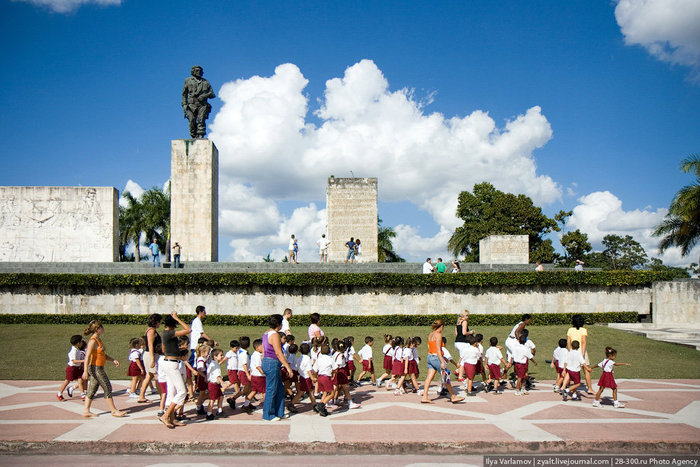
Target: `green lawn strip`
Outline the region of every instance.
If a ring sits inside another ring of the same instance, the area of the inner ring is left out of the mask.
[[[618,361],[631,363],[632,367],[618,367],[615,372],[617,378],[650,378],[661,379],[684,378],[700,378],[700,352],[690,347],[656,341],[600,325],[589,326],[589,354],[593,366],[603,359],[605,346],[611,345],[618,350]],[[0,326],[0,336],[8,349],[24,349],[28,351],[10,352],[0,363],[0,379],[35,380],[63,380],[70,335],[82,333],[83,327],[74,325],[38,325],[20,324]],[[323,327],[329,338],[354,336],[356,351],[363,347],[365,335],[375,338],[374,353],[376,375],[381,374],[383,335],[387,333],[404,337],[419,336],[423,339],[423,345],[419,348],[421,377],[425,375],[426,369],[427,337],[430,330],[427,326],[359,327]],[[130,338],[144,335],[145,325],[105,325],[104,339],[108,354],[118,359],[122,365],[118,368],[109,363],[105,366],[111,379],[127,379],[126,373],[128,366],[128,343]],[[531,372],[537,379],[553,379],[553,370],[543,361],[550,358],[559,338],[565,337],[568,326],[530,326],[530,337],[537,346],[536,360],[540,365],[531,367]],[[205,321],[205,331],[219,342],[222,349],[227,350],[230,340],[248,335],[252,340],[261,336],[265,329],[260,327],[207,326]],[[474,328],[485,336],[485,349],[491,336],[498,336],[499,344],[503,344],[511,326],[490,326]],[[448,349],[458,359],[454,346],[454,332],[451,326],[445,333],[448,340]],[[299,343],[306,338],[306,327],[291,327]],[[599,371],[594,373],[594,379],[600,375]]]

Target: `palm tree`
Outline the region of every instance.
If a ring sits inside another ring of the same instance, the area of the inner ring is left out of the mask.
[[[693,173],[696,177],[694,183],[682,187],[676,194],[662,223],[655,229],[654,236],[664,236],[659,243],[660,253],[673,246],[681,247],[681,255],[687,256],[700,239],[700,154],[692,154],[683,160],[680,165],[680,169],[686,173]]]
[[[396,237],[396,233],[392,227],[381,227],[382,220],[378,217],[378,262],[404,262],[406,261],[393,251],[392,239]]]
[[[136,262],[140,262],[140,242],[141,234],[145,231],[143,219],[143,207],[140,201],[133,196],[130,192],[126,191],[122,194],[127,202],[127,207],[119,207],[119,229],[120,243],[126,245],[132,241],[135,243],[135,252],[134,257]]]
[[[143,208],[143,223],[149,243],[154,238],[165,253],[165,261],[170,262],[170,183],[169,183],[165,190],[158,187],[154,187],[146,191],[142,196],[140,201]]]

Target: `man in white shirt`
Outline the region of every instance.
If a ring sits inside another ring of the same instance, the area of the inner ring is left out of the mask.
[[[423,268],[422,270],[423,274],[429,274],[433,273],[435,268],[434,267],[431,262],[431,258],[427,258],[425,263],[423,264]]]
[[[330,242],[323,233],[317,242],[316,242],[319,248],[319,255],[321,263],[328,263],[328,247]]]
[[[191,354],[189,360],[190,365],[194,365],[195,357],[195,350],[198,344],[198,340],[203,337],[209,340],[213,340],[204,332],[202,321],[206,316],[206,310],[204,306],[200,305],[196,307],[196,316],[191,323],[190,346]],[[219,344],[215,342],[215,347]]]

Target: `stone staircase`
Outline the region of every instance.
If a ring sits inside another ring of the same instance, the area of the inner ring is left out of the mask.
[[[150,261],[144,260],[140,262],[92,263],[83,262],[77,263],[21,262],[0,262],[0,273],[65,273],[98,274],[209,273],[239,273],[243,272],[254,273],[395,273],[418,274],[422,273],[422,263],[367,263],[355,264],[329,263],[325,264],[306,262],[295,264],[276,262],[250,262],[246,263],[222,262],[193,262],[183,263],[180,269],[173,269],[171,263],[163,263],[163,268],[153,268]],[[476,263],[462,263],[462,272],[527,272],[534,271],[534,265],[512,264],[484,265]],[[572,271],[567,268],[556,268],[552,265],[546,265],[544,269],[552,271]],[[452,266],[448,263],[448,272]]]
[[[700,351],[700,325],[696,324],[690,324],[684,327],[674,326],[664,326],[652,323],[609,323],[608,327],[646,336],[651,339],[694,347]]]

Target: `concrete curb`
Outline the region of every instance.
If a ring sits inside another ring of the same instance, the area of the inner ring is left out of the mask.
[[[2,441],[0,445],[0,455],[30,454],[35,455],[101,454],[110,455],[132,454],[151,455],[179,454],[200,455],[243,455],[247,454],[276,455],[309,455],[313,454],[354,455],[453,454],[458,451],[467,454],[613,454],[700,454],[700,442],[629,441],[589,441],[502,442],[420,443],[331,443],[254,442],[250,443],[154,442],[54,442]]]

